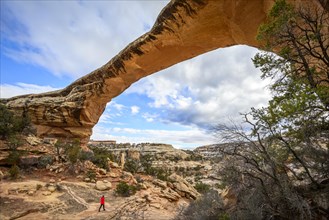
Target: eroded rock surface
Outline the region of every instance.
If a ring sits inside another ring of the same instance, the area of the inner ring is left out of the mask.
[[[253,46],[258,46],[255,38],[258,26],[263,22],[274,0],[219,0],[215,1],[205,0],[188,0],[184,1],[172,0],[161,12],[151,30],[137,39],[126,47],[106,64],[61,90],[47,93],[27,95],[0,100],[19,114],[24,114],[29,116],[36,128],[38,137],[48,136],[80,138],[85,144],[91,135],[93,126],[97,123],[107,104],[113,98],[119,95],[133,83],[146,76],[188,59],[215,49],[239,44]],[[329,4],[325,0],[313,0],[314,4],[320,3]],[[300,3],[304,1],[290,0],[294,2]]]

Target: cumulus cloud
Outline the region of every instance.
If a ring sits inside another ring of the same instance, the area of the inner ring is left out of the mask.
[[[107,107],[111,107],[117,110],[117,111],[122,112],[122,110],[126,108],[127,107],[114,101],[111,101],[107,106]]]
[[[139,114],[140,108],[137,106],[133,106],[129,107],[131,108],[131,114],[136,115],[138,112]]]
[[[158,14],[169,1],[130,1],[127,6],[127,2],[117,1],[63,1],[59,2],[53,1],[5,1],[1,3],[1,34],[3,39],[16,45],[14,48],[3,46],[4,53],[8,56],[17,61],[38,65],[43,67],[56,75],[68,75],[73,78],[77,78],[103,65],[115,55],[129,43],[149,30],[155,21]]]
[[[0,87],[0,98],[9,98],[15,96],[27,94],[35,94],[57,90],[60,88],[54,88],[50,86],[43,86],[32,84],[21,83],[17,83],[13,85],[9,84],[1,84]]]
[[[126,93],[134,93],[146,95],[153,101],[148,104],[152,107],[163,110],[162,119],[171,122],[176,122],[186,125],[196,125],[200,127],[205,128],[214,123],[224,122],[229,115],[232,118],[239,117],[239,113],[243,113],[249,111],[251,107],[260,107],[266,105],[271,96],[269,91],[266,87],[270,81],[262,81],[260,78],[260,73],[253,65],[251,59],[257,51],[257,49],[244,46],[236,46],[231,48],[221,49],[205,54],[193,59],[186,61],[168,69],[143,79],[127,90]]]
[[[147,142],[154,143],[167,143],[170,139],[170,143],[174,145],[174,147],[181,148],[191,148],[217,142],[210,136],[204,131],[197,128],[191,128],[187,130],[168,130],[144,129],[122,128],[117,127],[111,128],[97,126],[94,130],[94,134],[91,139],[104,140],[115,140],[119,143],[143,143]]]

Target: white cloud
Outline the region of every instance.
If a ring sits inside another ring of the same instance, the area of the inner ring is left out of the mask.
[[[107,107],[111,107],[117,110],[117,111],[122,112],[122,110],[126,108],[127,107],[114,101],[111,101],[107,106]]]
[[[140,108],[138,106],[131,106],[131,114],[136,115],[138,112],[139,114]]]
[[[2,47],[6,55],[18,61],[37,65],[43,67],[57,75],[68,75],[74,78],[80,77],[99,67],[108,61],[128,44],[150,29],[162,8],[166,5],[168,1],[132,1],[128,2],[112,1],[7,1],[1,3],[1,33],[3,38],[16,44],[15,48]]]
[[[15,96],[29,94],[35,94],[57,90],[60,88],[54,88],[50,86],[43,86],[31,84],[21,83],[16,83],[15,85],[5,84],[1,84],[0,87],[0,98],[9,98]]]
[[[180,130],[159,130],[143,129],[121,128],[116,127],[114,128],[108,128],[102,127],[97,125],[94,129],[94,135],[90,138],[97,140],[115,140],[119,143],[143,143],[147,142],[160,143],[167,143],[172,145],[177,148],[190,148],[208,144],[215,143],[214,137],[201,130],[197,128],[190,127],[190,129],[182,131]]]
[[[151,114],[147,112],[143,114],[142,117],[143,118],[148,122],[152,122],[156,119],[157,119],[159,115],[157,114]]]
[[[266,105],[271,96],[269,90],[265,89],[269,82],[260,80],[260,72],[253,65],[251,59],[257,51],[257,49],[244,46],[236,46],[234,47],[216,50],[179,64],[143,79],[135,84],[126,91],[127,94],[134,93],[146,95],[153,101],[148,104],[155,108],[165,110],[165,113],[160,116],[167,122],[176,122],[187,125],[196,125],[202,127],[206,127],[214,123],[222,122],[226,120],[228,116],[233,118],[240,117],[238,113],[243,113],[249,111],[251,107],[258,107]]]

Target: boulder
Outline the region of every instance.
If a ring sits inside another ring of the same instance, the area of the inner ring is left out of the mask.
[[[121,175],[118,173],[110,172],[109,175],[110,177],[115,178],[119,177]]]
[[[151,198],[151,193],[148,191],[142,191],[140,195],[142,199],[143,197],[146,201],[150,202],[151,201],[150,196]]]
[[[169,181],[171,181],[173,186],[173,189],[179,194],[188,198],[190,197],[194,199],[200,197],[200,193],[198,193],[196,189],[184,179],[183,178],[176,174],[173,174],[168,177]]]
[[[48,191],[51,192],[51,193],[56,191],[56,187],[52,185],[51,185],[47,187]]]
[[[95,185],[95,188],[100,191],[103,191],[108,190],[112,188],[112,184],[110,182],[98,181],[97,181]]]
[[[54,145],[57,143],[58,139],[54,138],[45,137],[43,140],[43,143]]]
[[[159,194],[160,197],[168,199],[170,201],[178,201],[181,197],[178,193],[170,189],[164,189],[166,190],[162,190],[161,193],[162,194]]]
[[[147,186],[143,183],[140,184],[141,189],[146,190],[147,188]]]
[[[164,181],[157,179],[155,179],[152,181],[154,185],[161,187],[162,189],[166,189],[167,187],[167,183]]]
[[[108,164],[109,168],[119,168],[120,167],[117,163],[110,161],[108,161]]]
[[[101,175],[106,175],[107,171],[104,169],[100,168],[99,170],[98,168],[98,173]]]
[[[7,194],[10,195],[14,195],[18,194],[18,191],[19,189],[15,187],[16,188],[12,188],[8,189]]]
[[[42,140],[39,138],[35,136],[31,135],[27,137],[26,138],[27,143],[33,146],[34,146],[38,145],[42,143]]]
[[[36,193],[35,192],[34,190],[30,190],[26,193],[30,196],[32,196]]]
[[[51,192],[49,191],[44,191],[42,194],[42,195],[47,196],[51,195]]]
[[[162,209],[163,208],[161,204],[157,203],[152,203],[148,206],[153,207],[158,209]]]
[[[86,170],[97,170],[98,167],[90,161],[89,160],[85,160],[87,161],[84,161],[83,165]]]

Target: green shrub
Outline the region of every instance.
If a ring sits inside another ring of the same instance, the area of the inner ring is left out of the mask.
[[[23,142],[20,136],[16,134],[12,134],[7,138],[7,142],[8,146],[11,150],[16,150],[19,146],[23,145]]]
[[[203,159],[203,157],[201,155],[197,154],[191,154],[190,159],[192,161],[199,161]]]
[[[230,220],[230,218],[228,214],[226,213],[221,214],[219,216],[219,220]]]
[[[86,174],[86,177],[90,179],[91,179],[91,180],[96,178],[96,172],[92,170],[88,170]]]
[[[23,115],[19,117],[15,117],[14,113],[8,110],[8,109],[5,105],[1,104],[0,105],[0,138],[5,139],[11,135],[22,132],[30,123],[30,122],[29,118],[25,115]]]
[[[130,186],[125,182],[120,182],[116,187],[116,193],[121,196],[128,197],[130,196]]]
[[[141,188],[137,186],[129,185],[125,182],[120,182],[116,187],[116,193],[121,196],[128,197],[136,193],[136,191],[140,189]]]
[[[92,162],[97,166],[100,168],[106,169],[107,171],[109,170],[108,165],[108,160],[106,156],[104,155],[96,155],[92,158]]]
[[[12,151],[11,150],[7,158],[6,159],[7,163],[13,166],[14,165],[20,164],[19,163],[20,159],[21,155],[20,155],[19,151],[15,150]]]
[[[200,171],[202,168],[202,166],[200,165],[196,165],[198,166],[194,167],[195,172],[196,171]]]
[[[143,183],[144,181],[141,176],[136,176],[135,178],[138,183]]]
[[[202,179],[200,176],[194,176],[194,181],[198,182],[199,181]]]
[[[201,198],[197,200],[191,202],[188,207],[184,208],[174,219],[175,220],[199,220],[204,219],[211,220],[209,219],[220,220],[227,220],[227,215],[224,209],[224,206],[223,201],[221,197],[218,193],[217,191],[212,190],[208,192],[204,194],[203,194]]]
[[[211,189],[210,185],[200,182],[199,182],[197,183],[196,183],[194,187],[198,192],[203,194],[207,192],[209,192],[210,188]]]
[[[222,190],[226,188],[226,185],[223,183],[217,183],[216,182],[215,187]]]
[[[21,151],[18,151],[17,148],[23,144],[22,140],[21,139],[18,135],[14,134],[11,134],[11,135],[7,137],[7,144],[10,150],[8,157],[6,159],[7,163],[11,165],[18,165],[20,162],[20,158],[22,154]]]
[[[78,159],[81,161],[85,161],[90,160],[91,162],[92,158],[93,160],[94,154],[92,151],[88,151],[82,150],[79,152]]]
[[[161,180],[166,181],[168,180],[168,177],[170,174],[168,171],[162,168],[158,168],[157,170],[156,177]]]
[[[182,159],[176,156],[168,158],[169,160],[177,163],[177,162],[181,160]]]
[[[140,161],[142,169],[144,172],[145,173],[149,175],[155,176],[156,174],[156,169],[152,167],[152,162],[154,159],[154,157],[152,155],[146,154],[145,155],[141,155]]]
[[[145,170],[144,168],[145,173],[149,175],[153,176],[161,180],[166,181],[168,180],[168,175],[169,177],[170,173],[169,171],[162,168],[148,167]]]
[[[61,192],[63,191],[63,187],[59,184],[56,184],[55,187],[56,187],[56,191]]]
[[[109,170],[108,163],[108,159],[110,159],[112,161],[117,162],[117,161],[114,155],[105,148],[101,147],[96,147],[90,146],[90,148],[93,152],[93,157],[92,155],[91,161],[97,166],[104,169]]]
[[[100,147],[90,146],[90,148],[93,152],[95,156],[99,155],[100,156],[102,155],[103,156],[110,159],[111,161],[118,162],[112,152],[111,152],[107,149],[104,147]]]
[[[60,149],[60,148],[64,148],[64,151],[68,158],[71,163],[74,164],[77,162],[80,151],[81,151],[80,143],[81,142],[77,139],[72,142],[63,143],[59,143],[56,147],[59,154]],[[57,155],[59,156],[61,155]]]
[[[17,179],[19,175],[20,171],[18,166],[17,165],[13,165],[9,170],[9,172],[11,179]]]
[[[127,160],[124,166],[124,169],[129,172],[133,174],[134,174],[138,171],[140,166],[139,167],[139,162],[134,160]]]
[[[195,176],[199,177],[203,176],[202,172],[198,171],[195,173]]]
[[[44,155],[40,157],[38,163],[38,168],[46,168],[49,163],[50,166],[53,162],[53,157],[50,155]]]
[[[81,149],[80,146],[74,146],[68,150],[67,155],[70,162],[74,164],[75,163],[76,163],[78,159],[78,155]]]
[[[61,150],[64,150],[64,155],[66,155],[69,161],[73,164],[75,164],[79,158],[79,157],[81,150],[80,144],[80,140],[76,139],[72,142],[73,141],[66,141],[60,140],[56,142],[54,146],[56,149],[56,154],[61,161],[65,160],[63,156],[61,154]]]
[[[37,184],[36,186],[36,190],[38,190],[42,188],[42,185],[41,184]]]

